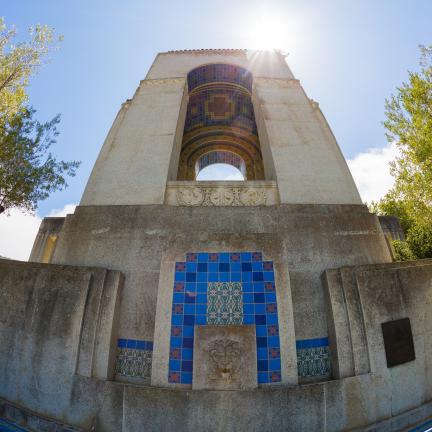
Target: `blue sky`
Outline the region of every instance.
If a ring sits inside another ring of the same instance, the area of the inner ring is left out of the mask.
[[[354,159],[371,148],[380,149],[387,145],[381,123],[384,118],[384,101],[407,76],[407,69],[417,69],[419,53],[418,44],[432,44],[432,0],[418,0],[344,1],[340,0],[230,1],[202,1],[74,0],[0,0],[0,13],[8,24],[16,24],[21,37],[25,36],[27,27],[36,23],[48,24],[65,37],[60,50],[52,55],[52,62],[42,68],[32,81],[29,90],[32,105],[38,110],[37,116],[42,122],[61,112],[60,134],[55,152],[60,158],[82,160],[77,177],[71,180],[69,188],[40,203],[38,216],[45,216],[69,203],[78,203],[96,157],[111,124],[122,102],[132,95],[158,52],[179,49],[208,48],[257,48],[260,40],[266,40],[272,31],[275,46],[289,53],[287,61],[309,96],[319,103],[347,159]]]

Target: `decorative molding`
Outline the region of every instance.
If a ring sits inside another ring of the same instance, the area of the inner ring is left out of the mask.
[[[165,85],[168,84],[177,84],[181,83],[184,84],[186,80],[186,78],[164,78],[162,79],[149,79],[141,80],[140,83],[140,87],[145,86]]]
[[[283,88],[297,87],[301,87],[300,81],[297,79],[274,78],[261,77],[257,77],[255,78],[254,79],[254,85],[272,85]]]
[[[166,204],[172,205],[185,206],[256,206],[273,205],[279,203],[277,192],[277,188],[274,182],[259,181],[239,182],[192,182],[169,182],[166,195]]]
[[[237,55],[242,56],[246,55],[247,51],[246,49],[194,49],[190,50],[174,50],[166,52],[160,53],[160,55],[171,55],[184,54],[189,55],[193,54],[198,55],[206,55],[210,54],[215,55]]]

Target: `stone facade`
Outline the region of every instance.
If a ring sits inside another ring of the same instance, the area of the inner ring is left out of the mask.
[[[65,218],[47,218],[42,222],[29,263],[0,260],[0,414],[17,423],[27,417],[35,430],[160,431],[221,431],[400,430],[431,415],[432,382],[428,367],[431,362],[432,335],[429,314],[432,285],[432,261],[394,263],[379,221],[362,203],[344,158],[316,102],[311,102],[279,53],[252,54],[242,50],[202,50],[160,53],[132,99],[123,104],[103,146],[78,208]],[[245,182],[196,182],[193,175],[205,166],[224,160],[245,173]],[[393,336],[401,330],[404,344]]]

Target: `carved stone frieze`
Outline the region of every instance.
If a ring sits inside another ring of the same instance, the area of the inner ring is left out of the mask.
[[[218,187],[209,187],[187,186],[178,189],[176,193],[177,201],[178,205],[189,206],[253,206],[266,205],[268,195],[266,189],[256,189],[252,187],[238,187],[234,186]]]
[[[140,82],[140,86],[147,86],[158,85],[185,83],[185,78],[167,78],[165,79],[149,79],[141,80]]]

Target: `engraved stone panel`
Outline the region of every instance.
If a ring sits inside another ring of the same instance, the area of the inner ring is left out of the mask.
[[[219,325],[215,326],[195,326],[194,352],[193,389],[217,389],[222,390],[251,389],[257,387],[257,369],[255,331],[255,326],[233,325],[226,326]]]

